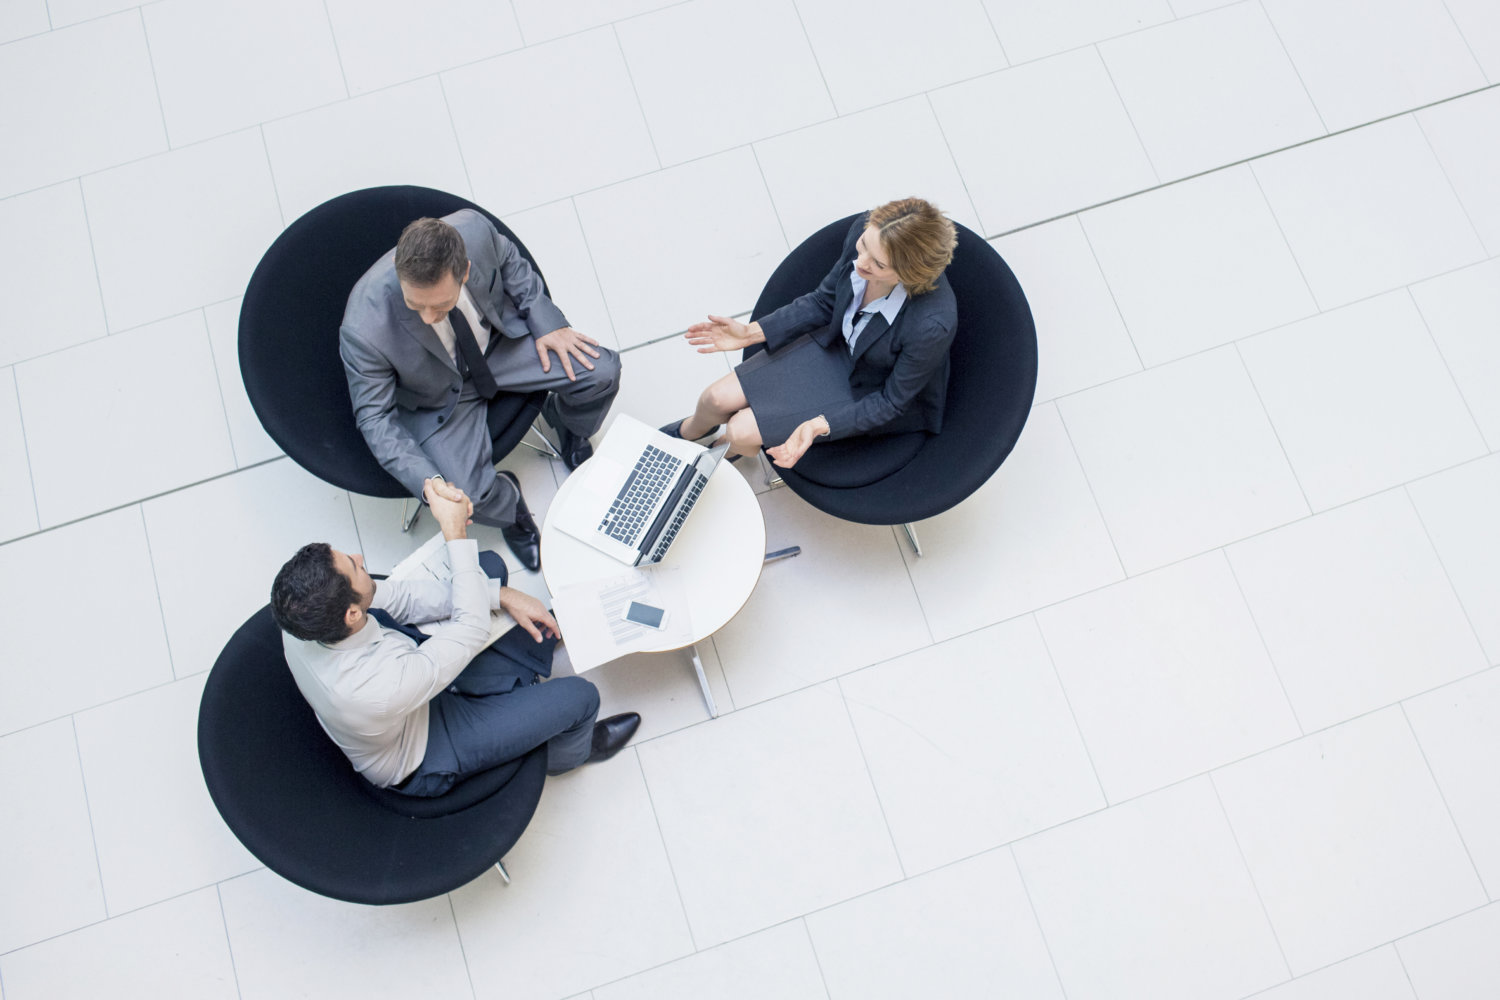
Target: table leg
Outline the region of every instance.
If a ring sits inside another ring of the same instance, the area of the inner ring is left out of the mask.
[[[711,718],[716,718],[718,713],[696,645],[691,646],[691,659],[699,681],[703,696]]]

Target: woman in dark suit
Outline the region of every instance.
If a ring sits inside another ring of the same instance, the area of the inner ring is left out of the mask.
[[[954,225],[927,201],[912,198],[889,202],[860,217],[850,229],[838,261],[817,288],[751,324],[717,316],[689,328],[685,338],[702,353],[739,350],[763,341],[768,347],[702,391],[693,415],[662,429],[667,433],[690,439],[706,437],[724,423],[732,455],[750,454],[769,441],[768,454],[779,467],[791,468],[817,440],[917,430],[936,433],[941,427],[948,374],[948,354],[956,329],[956,303],[944,273],[956,242]]]

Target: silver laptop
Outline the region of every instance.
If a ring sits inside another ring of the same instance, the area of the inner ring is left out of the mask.
[[[711,449],[667,435],[623,413],[617,417],[592,457],[572,475],[581,480],[571,490],[554,519],[557,528],[630,566],[657,564],[665,555],[727,449],[727,444]]]

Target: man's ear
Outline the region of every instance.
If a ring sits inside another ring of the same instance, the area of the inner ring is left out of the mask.
[[[362,624],[365,617],[365,613],[357,603],[352,603],[346,608],[345,623],[351,632],[356,629]]]
[[[472,262],[470,261],[466,263],[466,269],[462,280],[459,284],[466,284],[470,276],[472,269]]]

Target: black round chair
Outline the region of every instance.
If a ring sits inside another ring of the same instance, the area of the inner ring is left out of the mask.
[[[212,800],[231,831],[257,859],[285,879],[318,894],[355,903],[394,904],[430,898],[462,886],[498,864],[529,824],[542,794],[546,764],[545,743],[520,759],[463,780],[443,796],[423,800],[379,789],[360,776],[323,730],[296,686],[282,652],[280,633],[266,606],[243,624],[222,652],[209,674],[200,704],[197,735],[200,764]]]
[[[998,253],[974,232],[958,224],[958,244],[947,274],[958,303],[958,327],[950,353],[950,373],[942,431],[935,435],[919,432],[851,438],[815,444],[792,469],[773,468],[793,491],[816,508],[844,520],[877,525],[906,524],[915,544],[909,523],[940,514],[961,502],[986,482],[1010,454],[1030,413],[1037,376],[1037,343],[1031,311],[1018,281]],[[815,288],[837,260],[855,215],[829,224],[799,245],[774,271],[753,309],[755,320]],[[747,357],[764,346],[757,344],[744,352]]]
[[[466,207],[485,214],[541,275],[523,243],[495,215],[456,195],[417,186],[391,186],[360,190],[335,197],[296,219],[271,245],[253,272],[241,306],[238,335],[240,370],[253,409],[272,440],[300,466],[329,483],[366,496],[407,498],[409,492],[376,461],[355,422],[339,348],[339,328],[349,293],[360,276],[395,244],[406,224],[422,216],[440,217]],[[498,414],[492,452],[497,462],[520,442],[540,410],[545,392],[507,394],[501,403],[515,412]]]

